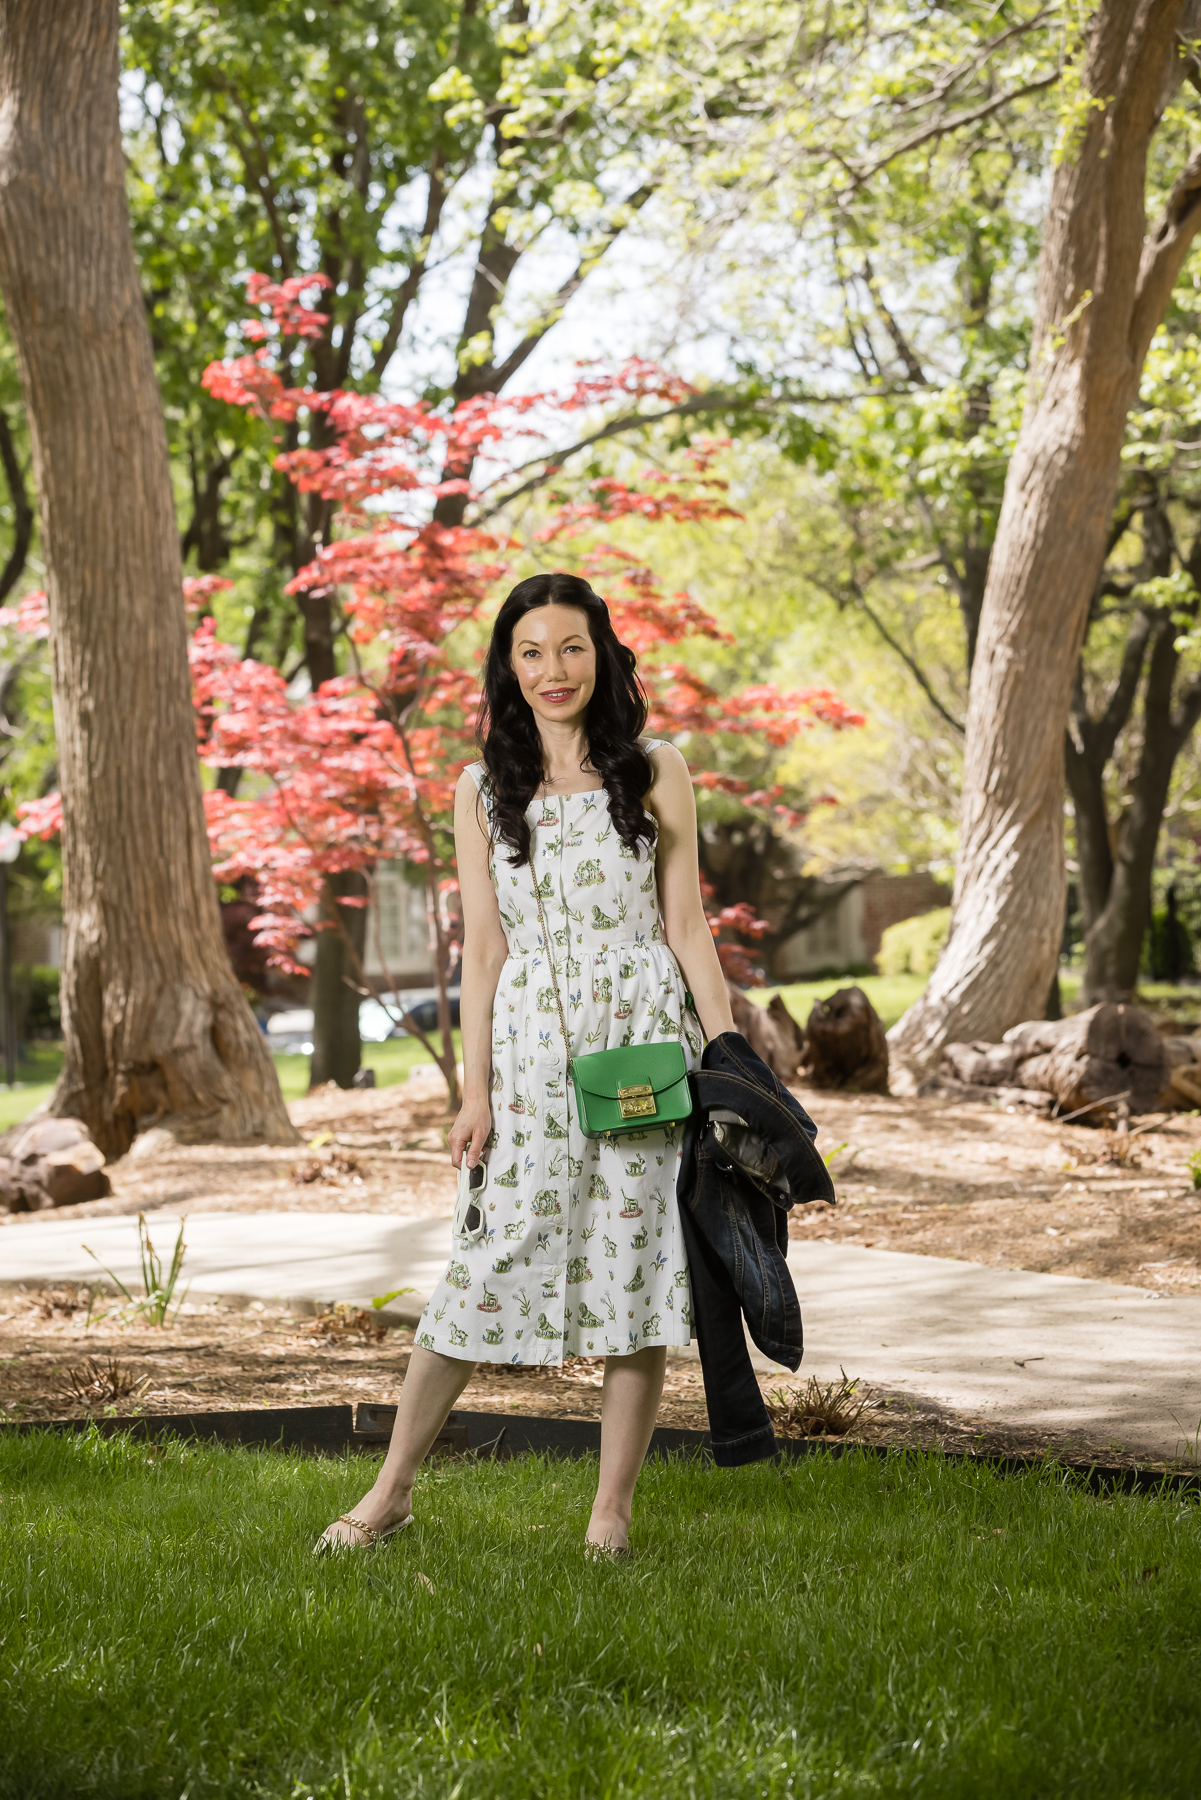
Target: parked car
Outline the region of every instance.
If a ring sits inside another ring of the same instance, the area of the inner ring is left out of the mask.
[[[421,1030],[428,1032],[437,1029],[437,992],[434,987],[413,990],[402,990],[394,994],[386,994],[380,997],[394,1016],[402,1012],[409,1013]],[[451,987],[448,994],[452,1026],[458,1026],[460,1022],[460,991],[458,985]],[[408,1035],[402,1029],[398,1028],[397,1035]]]
[[[359,1013],[359,1031],[362,1042],[377,1043],[409,1035],[397,1021],[401,1013],[409,1012],[423,1031],[434,1031],[437,1026],[437,996],[434,988],[389,993],[361,1001]],[[273,1053],[312,1055],[314,1016],[311,1008],[292,1008],[271,1014],[264,1028]],[[456,1026],[460,1023],[459,989],[455,986],[449,993],[452,1024]]]
[[[267,1019],[265,1030],[272,1053],[311,1055],[313,1050],[312,1038],[314,1015],[312,1009],[302,1008],[294,1008],[274,1013]]]

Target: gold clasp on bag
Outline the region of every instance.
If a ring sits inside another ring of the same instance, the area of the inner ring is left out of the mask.
[[[654,1089],[649,1085],[634,1085],[618,1089],[617,1095],[623,1120],[651,1115],[655,1113]]]

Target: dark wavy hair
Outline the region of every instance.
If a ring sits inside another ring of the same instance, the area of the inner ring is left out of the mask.
[[[542,746],[534,714],[510,665],[514,629],[526,613],[553,603],[583,611],[596,653],[596,683],[586,716],[588,761],[601,777],[609,798],[611,819],[621,841],[632,851],[655,841],[656,827],[642,805],[654,777],[650,758],[638,740],[646,724],[649,704],[637,674],[635,654],[617,639],[606,604],[580,576],[559,572],[531,577],[517,584],[505,599],[495,622],[484,666],[484,695],[477,730],[492,806],[492,839],[511,849],[510,864],[517,867],[530,861],[531,833],[526,811],[545,775]]]

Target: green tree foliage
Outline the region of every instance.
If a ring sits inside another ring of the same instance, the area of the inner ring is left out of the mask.
[[[559,9],[531,27],[522,8],[361,0],[210,5],[201,0],[156,0],[127,9],[127,119],[135,229],[180,478],[185,549],[199,571],[215,571],[241,552],[246,650],[283,664],[300,647],[314,684],[335,671],[338,624],[325,597],[300,596],[299,612],[281,591],[329,530],[329,508],[314,496],[304,500],[271,468],[276,445],[254,422],[232,419],[199,392],[198,372],[225,349],[229,285],[239,273],[322,271],[332,284],[327,332],[295,353],[293,378],[316,386],[463,398],[501,389],[517,375],[585,277],[653,190],[624,46],[638,13],[604,5]],[[543,294],[530,277],[515,304],[506,305],[518,265],[549,242],[568,272]],[[439,282],[436,301],[424,303],[429,282]]]

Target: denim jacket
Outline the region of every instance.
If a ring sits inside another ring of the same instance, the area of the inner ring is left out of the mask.
[[[705,1046],[701,1069],[691,1077],[695,1107],[686,1127],[677,1191],[690,1268],[694,1320],[702,1364],[714,1460],[731,1467],[775,1454],[776,1441],[746,1347],[743,1323],[761,1353],[795,1371],[802,1357],[803,1337],[799,1303],[787,1264],[787,1211],[795,1204],[835,1198],[829,1173],[814,1144],[817,1129],[809,1115],[738,1033],[723,1033]]]

